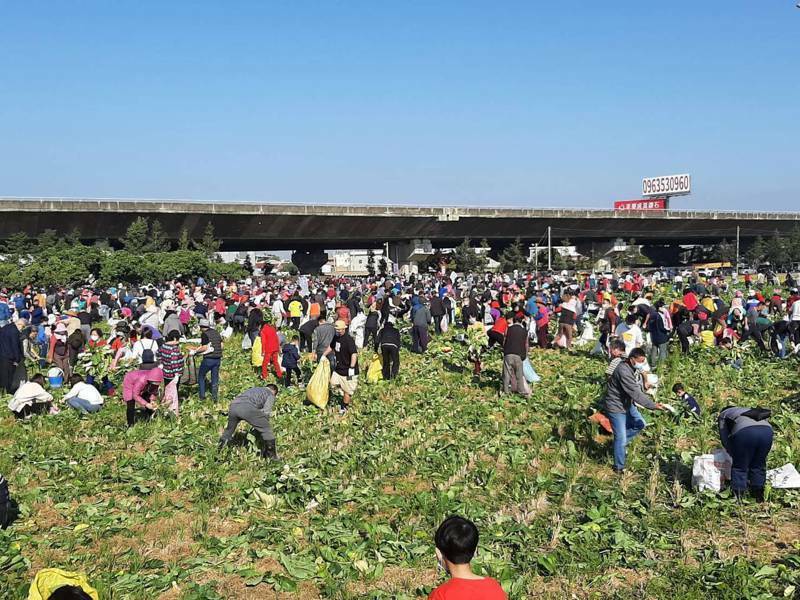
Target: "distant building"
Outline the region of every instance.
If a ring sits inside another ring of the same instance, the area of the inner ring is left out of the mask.
[[[370,255],[374,255],[374,268],[376,274],[380,271],[380,263],[382,259],[386,261],[387,269],[387,273],[392,273],[392,264],[390,260],[383,257],[383,252],[380,250],[347,250],[345,251],[337,251],[329,261],[321,270],[323,274],[350,276],[366,276],[369,272],[369,268]]]

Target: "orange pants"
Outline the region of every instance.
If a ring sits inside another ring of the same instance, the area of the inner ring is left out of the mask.
[[[268,367],[271,362],[276,375],[279,379],[283,377],[283,372],[279,363],[278,356],[278,352],[272,352],[265,355],[262,364],[262,379],[266,379],[268,374]]]

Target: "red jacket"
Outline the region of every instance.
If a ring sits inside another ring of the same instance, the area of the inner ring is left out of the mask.
[[[508,323],[505,317],[500,316],[495,322],[493,328],[492,326],[492,331],[495,331],[504,335],[506,334],[508,327]]]
[[[265,356],[279,351],[280,347],[279,339],[275,328],[268,324],[264,324],[261,330],[260,335],[262,348],[262,352]]]

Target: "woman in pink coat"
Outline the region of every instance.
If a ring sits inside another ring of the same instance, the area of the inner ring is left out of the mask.
[[[132,371],[126,374],[123,381],[123,399],[127,406],[127,424],[129,428],[135,423],[136,404],[144,409],[145,416],[151,417],[156,409],[161,384],[163,380],[163,371],[159,368],[152,369],[141,369]]]

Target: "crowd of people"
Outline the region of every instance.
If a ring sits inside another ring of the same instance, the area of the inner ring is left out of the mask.
[[[98,412],[110,397],[125,402],[128,427],[161,411],[178,415],[184,386],[197,384],[199,400],[219,401],[220,370],[230,352],[248,352],[254,372],[264,383],[235,393],[229,404],[227,424],[218,442],[221,449],[229,444],[240,421],[248,422],[262,437],[262,457],[278,461],[275,434],[269,420],[280,389],[309,383],[302,364],[330,365],[329,387],[343,416],[356,403],[363,354],[377,354],[381,360],[380,377],[391,382],[401,371],[401,348],[425,355],[433,337],[447,335],[467,346],[473,374],[481,378],[487,353],[502,353],[502,392],[530,396],[537,376],[531,363],[532,348],[568,351],[576,345],[608,359],[606,393],[594,419],[613,435],[613,469],[624,472],[627,445],[647,424],[639,409],[662,410],[673,407],[654,401],[659,368],[675,350],[687,355],[693,345],[718,348],[730,355],[730,366],[741,367],[741,351],[748,347],[763,357],[787,358],[800,352],[800,295],[791,274],[783,281],[762,276],[742,278],[654,271],[619,275],[539,273],[460,275],[429,274],[381,278],[277,277],[249,278],[240,282],[170,281],[138,287],[127,286],[5,290],[0,295],[0,392],[12,394],[7,407],[21,420],[67,407],[85,415]],[[733,458],[732,490],[742,498],[749,487],[755,499],[763,499],[765,464],[772,440],[767,411],[751,407],[729,407],[720,412],[719,429],[722,442]],[[447,555],[452,539],[436,533],[447,569],[458,572],[467,553]],[[702,406],[678,383],[673,390],[685,410],[698,414]],[[53,393],[61,384],[66,386],[58,402]],[[468,527],[461,523],[459,535],[469,537]],[[229,347],[235,333],[242,346]]]

